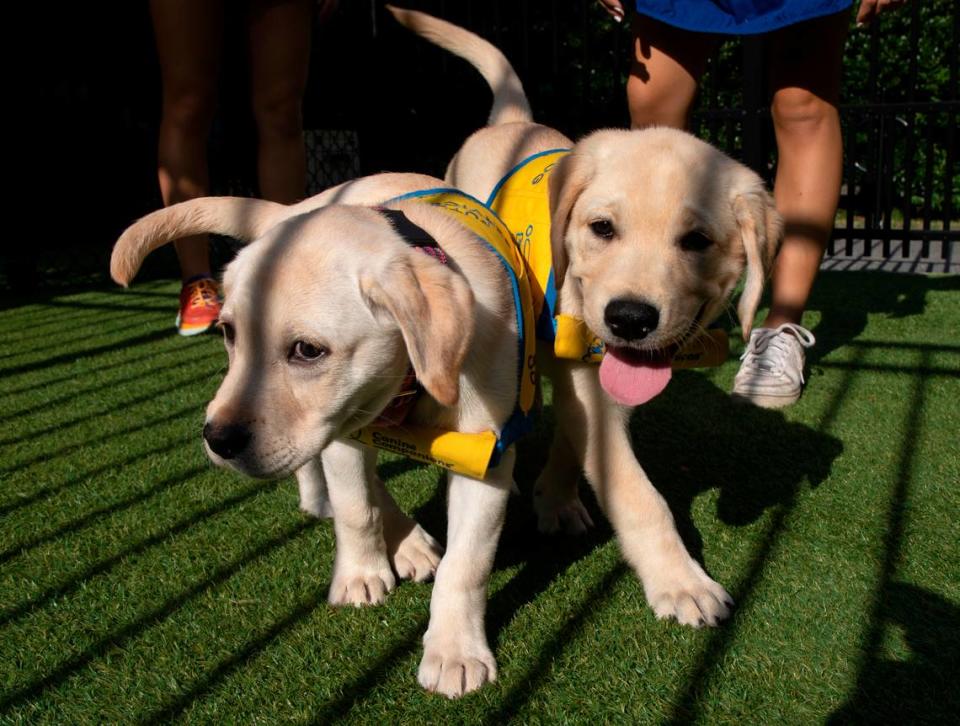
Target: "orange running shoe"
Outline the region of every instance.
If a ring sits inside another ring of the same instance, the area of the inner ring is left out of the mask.
[[[212,329],[215,325],[218,319],[221,307],[221,301],[218,286],[214,279],[207,275],[201,275],[188,279],[182,286],[179,302],[180,306],[176,321],[176,326],[179,334],[183,336],[191,336],[204,333]]]

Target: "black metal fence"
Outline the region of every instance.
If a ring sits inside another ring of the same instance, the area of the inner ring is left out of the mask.
[[[844,184],[835,229],[825,266],[861,266],[920,271],[960,271],[960,162],[957,155],[960,5],[956,0],[914,2],[865,29],[852,28],[847,44],[841,113],[845,140]],[[489,38],[507,54],[523,79],[537,118],[575,137],[599,127],[627,125],[625,82],[631,49],[629,31],[610,22],[594,2],[420,1],[409,4],[452,20]],[[412,154],[377,145],[392,135],[382,129],[364,129],[357,141],[364,171],[390,168],[414,169],[437,174],[462,139],[485,119],[490,94],[465,63],[401,31],[377,2],[364,2],[343,11],[337,21],[354,29],[340,38],[366,36],[371,40],[369,92],[379,94],[383,105],[360,105],[403,137],[391,140]],[[764,86],[762,40],[730,40],[708,65],[692,122],[694,131],[772,179],[776,164],[775,144]],[[327,42],[320,31],[318,52],[328,58],[319,67],[347,53],[337,40]],[[334,98],[320,81],[312,86],[319,105]]]
[[[958,93],[958,49],[960,45],[960,2],[909,3],[899,15],[888,16],[868,30],[852,30],[847,46],[843,99],[840,109],[844,135],[844,181],[834,234],[827,251],[825,266],[836,269],[849,266],[915,271],[960,272],[960,162],[957,155]],[[709,87],[695,119],[695,130],[772,178],[775,162],[775,146],[763,94],[750,87],[762,81],[761,50],[757,41],[745,41],[740,49],[746,81],[742,104],[730,105],[731,88]]]
[[[155,155],[159,109],[159,74],[146,2],[60,6],[45,43],[34,59],[29,125],[35,138],[28,144],[30,158],[21,179],[27,190],[56,199],[55,213],[47,214],[43,245],[13,244],[0,278],[23,284],[37,266],[48,277],[85,265],[102,273],[112,240],[132,220],[159,205]],[[825,264],[909,262],[908,269],[956,271],[960,262],[960,193],[957,146],[960,4],[956,0],[915,1],[866,30],[853,31],[848,42],[842,113],[846,139],[844,184],[836,231]],[[465,63],[400,29],[378,0],[343,0],[333,18],[316,30],[305,109],[311,192],[358,175],[391,169],[440,174],[462,140],[485,121],[491,99],[485,84]],[[575,138],[598,127],[628,125],[624,86],[631,52],[629,31],[612,23],[593,0],[411,0],[408,4],[449,19],[488,37],[507,54],[523,79],[536,117]],[[694,131],[773,178],[775,155],[766,100],[761,92],[763,62],[755,45],[734,40],[722,47],[707,69],[694,118]],[[221,104],[211,146],[212,192],[255,194],[255,133],[250,113],[242,3],[228,3],[228,25],[221,83]]]

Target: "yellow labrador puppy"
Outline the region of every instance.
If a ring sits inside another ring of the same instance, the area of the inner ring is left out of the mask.
[[[500,431],[517,404],[518,328],[510,282],[501,262],[474,233],[437,207],[412,201],[388,205],[440,243],[447,264],[410,246],[401,236],[394,216],[356,203],[377,202],[412,189],[442,186],[441,181],[417,175],[379,175],[349,183],[292,207],[252,199],[198,198],[153,213],[126,229],[114,248],[111,269],[115,281],[127,286],[150,251],[173,240],[200,233],[222,233],[250,242],[229,265],[223,278],[225,298],[221,320],[229,361],[228,373],[207,409],[203,435],[209,457],[216,463],[259,478],[298,473],[304,507],[315,511],[325,506],[328,489],[336,537],[336,553],[329,598],[332,603],[362,605],[382,602],[398,575],[421,580],[436,575],[418,680],[426,688],[455,698],[496,678],[496,663],[487,642],[484,626],[486,589],[511,487],[514,455],[511,447],[483,481],[448,473],[449,537],[442,561],[438,544],[398,508],[375,474],[376,451],[351,442],[351,434],[371,423],[396,395],[411,366],[424,390],[405,422],[467,433]]]
[[[671,360],[684,341],[697,334],[722,311],[745,268],[747,282],[738,308],[744,335],[748,335],[766,277],[780,241],[782,223],[759,176],[705,143],[684,132],[663,128],[641,131],[601,130],[575,144],[555,130],[534,123],[520,80],[504,56],[492,45],[461,28],[422,13],[393,8],[392,13],[405,27],[474,64],[495,93],[488,126],[470,136],[446,170],[449,183],[498,207],[502,182],[515,169],[533,169],[522,195],[549,185],[549,198],[543,193],[553,275],[544,285],[546,297],[556,294],[554,314],[583,322],[606,347],[600,365],[556,358],[551,344],[538,344],[537,368],[552,378],[558,427],[547,464],[535,487],[535,503],[541,531],[581,531],[592,523],[578,496],[581,467],[615,530],[625,556],[642,581],[647,599],[657,616],[690,625],[715,624],[728,615],[732,599],[687,552],[665,501],[656,491],[633,454],[627,427],[631,409],[659,394],[670,380]],[[545,225],[525,222],[523,215],[507,223],[521,241]]]

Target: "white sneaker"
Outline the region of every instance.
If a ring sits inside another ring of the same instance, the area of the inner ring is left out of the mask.
[[[800,397],[805,380],[803,374],[805,359],[804,349],[815,344],[813,333],[799,325],[787,323],[775,328],[756,328],[751,333],[746,350],[741,357],[742,364],[735,378],[732,396],[736,399],[748,401],[763,408],[779,408],[792,404]]]

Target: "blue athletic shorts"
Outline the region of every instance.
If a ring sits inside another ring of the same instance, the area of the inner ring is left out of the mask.
[[[734,34],[756,34],[770,32],[802,21],[833,14],[848,9],[852,4],[852,0],[636,0],[637,12],[681,29],[709,33]]]

